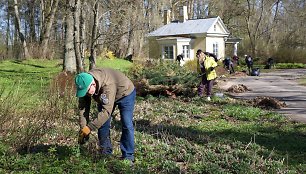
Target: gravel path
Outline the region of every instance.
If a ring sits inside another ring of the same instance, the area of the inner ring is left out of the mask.
[[[250,99],[259,96],[268,96],[276,98],[281,101],[285,102],[287,106],[283,108],[274,110],[286,116],[290,119],[296,121],[300,121],[306,123],[306,86],[302,86],[297,83],[297,79],[301,78],[301,77],[306,75],[306,69],[290,69],[286,70],[276,70],[272,72],[266,73],[261,73],[260,76],[232,76],[228,79],[220,83],[219,86],[221,89],[226,90],[233,85],[243,84],[252,90],[247,92],[241,93],[231,93],[232,96],[236,98]]]

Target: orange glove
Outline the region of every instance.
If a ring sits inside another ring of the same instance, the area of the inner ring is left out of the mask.
[[[89,140],[89,135],[91,131],[89,127],[87,126],[83,127],[79,132],[78,143],[81,144],[81,145],[87,143],[85,142]]]
[[[89,135],[91,131],[89,127],[87,126],[86,126],[82,128],[80,132],[81,133],[85,136]]]

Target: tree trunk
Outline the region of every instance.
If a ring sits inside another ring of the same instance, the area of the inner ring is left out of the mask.
[[[99,9],[99,5],[98,1],[96,1],[94,7],[94,22],[92,30],[91,43],[90,52],[89,63],[90,61],[89,70],[90,70],[94,68],[95,68],[96,64],[96,48],[97,32],[97,28],[99,24],[99,15],[98,11]]]
[[[143,52],[144,43],[143,45],[144,42],[145,34],[143,31],[138,32],[140,33],[139,39],[139,43],[138,48],[139,46],[138,53],[138,57],[144,56],[140,54]]]
[[[10,17],[9,6],[9,2],[7,2],[7,17],[6,15],[7,19],[7,28],[6,32],[7,30],[6,37],[6,56],[8,59],[9,55],[9,47],[10,47],[9,45],[10,41],[9,43],[10,37]]]
[[[74,0],[66,0],[66,6],[67,4],[66,13],[66,17],[65,36],[65,42],[64,57],[63,70],[67,72],[72,72],[70,73],[76,72],[77,69],[76,62],[74,47],[74,39],[73,35],[74,31],[74,27],[73,10],[73,5]]]
[[[127,41],[128,43],[126,53],[125,57],[126,56],[132,56],[134,53],[134,31],[133,20],[131,17],[128,28],[129,29],[128,34],[128,38],[127,36],[128,41]]]
[[[23,57],[26,59],[30,57],[28,50],[27,45],[24,34],[21,31],[20,17],[19,16],[18,4],[17,0],[14,0],[14,10],[15,20],[16,18],[15,22],[16,28],[19,35],[19,38],[22,44],[23,48]]]
[[[127,55],[125,56],[133,55],[134,53],[133,49],[134,47],[134,31],[132,28],[128,33],[128,42]]]
[[[74,13],[74,46],[76,61],[77,68],[77,72],[84,72],[84,70],[81,58],[80,45],[80,0],[75,0]]]
[[[40,0],[40,16],[39,25],[40,41],[42,40],[42,35],[44,28],[43,30],[44,25],[45,15],[44,0]]]
[[[50,9],[49,13],[48,13],[46,18],[44,19],[45,21],[43,23],[44,26],[41,28],[43,29],[41,35],[41,41],[42,53],[42,57],[46,58],[47,56],[48,45],[50,37],[51,30],[54,19],[55,13],[57,9],[59,0],[54,0],[49,9]]]
[[[266,43],[267,42],[268,45],[270,42],[271,36],[275,29],[274,30],[277,21],[279,8],[281,2],[279,1],[281,0],[277,0],[275,3],[275,9],[274,7],[275,11],[274,13],[273,20],[270,22],[272,23],[270,27],[271,29],[271,30],[268,35],[267,39]]]
[[[29,14],[29,18],[28,21],[29,19],[30,37],[30,42],[34,43],[35,42],[36,42],[35,21],[35,8],[36,0],[32,0],[28,1]]]
[[[85,21],[85,10],[84,6],[85,2],[84,0],[81,1],[81,7],[83,7],[79,10],[81,10],[80,29],[80,39],[81,39],[80,43],[81,59],[83,67],[84,69],[85,67],[86,45],[85,40],[86,42],[86,35],[85,28],[86,30]]]

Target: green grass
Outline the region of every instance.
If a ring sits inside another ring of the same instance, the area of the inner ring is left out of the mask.
[[[27,99],[29,104],[35,101],[35,103],[39,102],[41,94],[45,94],[49,87],[52,78],[54,78],[58,73],[62,71],[62,60],[55,60],[33,59],[21,61],[13,60],[0,61],[0,82],[1,86],[0,88],[6,90],[0,95],[7,95],[13,88],[15,93],[16,92],[23,94],[23,99]],[[112,60],[108,59],[97,59],[97,67],[110,67],[125,72],[132,66],[132,63],[128,61],[120,59],[116,59]]]
[[[0,73],[1,71],[0,79],[0,83],[3,84],[3,87],[14,88],[19,87],[21,92],[30,93],[36,93],[41,91],[49,82],[52,77],[57,73],[61,71],[61,67],[57,65],[60,63],[58,60],[27,60],[25,61],[2,61],[0,64]]]
[[[45,173],[81,173],[85,171],[91,173],[178,173],[182,172],[189,173],[248,173],[252,170],[252,173],[303,173],[306,169],[306,154],[304,150],[306,142],[306,125],[288,122],[281,116],[272,112],[250,107],[234,105],[225,99],[222,104],[212,102],[208,103],[203,99],[194,99],[187,103],[180,99],[176,100],[165,98],[144,98],[137,100],[135,111],[135,122],[136,160],[134,170],[130,169],[128,164],[117,159],[116,156],[120,156],[120,150],[117,142],[120,137],[120,123],[113,119],[112,138],[114,146],[114,157],[107,158],[98,156],[85,146],[81,147],[76,145],[76,141],[59,143],[55,141],[51,142],[52,145],[42,145],[46,140],[38,143],[32,152],[15,154],[10,152],[8,147],[0,146],[0,172],[8,173],[14,171],[33,173],[36,170]],[[66,140],[73,139],[73,131],[71,127],[67,134],[58,138]],[[248,110],[243,113],[234,111],[235,106],[240,110]],[[62,127],[67,122],[76,121],[72,119],[61,122]],[[91,142],[96,141],[93,134]],[[247,113],[251,119],[245,119]],[[60,124],[55,130],[60,131]]]
[[[14,101],[25,92],[33,93],[41,91],[39,87],[46,85],[53,75],[59,73],[62,68],[57,66],[58,61],[29,60],[21,63],[16,63],[12,61],[5,61],[0,64],[0,83],[5,82],[4,88],[10,88],[9,92],[13,91],[10,98],[0,98],[0,127],[0,173],[170,173],[306,173],[306,154],[305,150],[306,138],[306,124],[289,122],[282,116],[270,111],[248,106],[244,103],[228,99],[215,99],[211,102],[206,102],[204,98],[190,98],[180,97],[173,99],[164,97],[156,98],[151,96],[143,97],[137,97],[134,116],[135,130],[136,161],[132,170],[125,161],[120,161],[117,157],[121,155],[118,141],[121,135],[121,125],[118,120],[119,114],[117,110],[114,114],[111,132],[111,137],[114,147],[114,157],[104,157],[99,155],[95,145],[97,141],[95,132],[91,134],[90,142],[83,146],[77,145],[77,118],[74,110],[76,106],[76,98],[58,98],[45,101],[39,95],[35,96],[44,102],[44,108],[38,107],[26,112],[11,113],[18,107],[14,104],[10,104],[10,101]],[[36,136],[40,127],[34,127],[41,116],[50,120],[44,127],[47,131],[40,136]],[[30,149],[25,149],[18,145],[23,144],[24,137],[31,135],[37,139],[32,139],[33,143]],[[116,67],[124,69],[132,64],[128,62],[117,60]],[[20,81],[14,88],[19,88],[22,92],[16,93],[10,84],[16,81]],[[114,67],[109,59],[106,63],[98,63],[98,66]],[[17,125],[3,121],[3,118],[17,121]],[[30,124],[32,129],[27,129],[25,124]],[[29,96],[30,101],[36,99]],[[6,118],[5,111],[10,115]],[[46,82],[39,80],[44,78]],[[27,79],[27,83],[21,83]],[[32,84],[34,89],[28,83]]]
[[[278,69],[285,69],[300,68],[304,68],[306,67],[305,64],[301,63],[278,63],[274,66]]]
[[[0,73],[1,71],[0,79],[0,83],[4,86],[11,86],[17,83],[21,83],[20,86],[24,86],[24,90],[28,92],[33,92],[37,91],[49,83],[51,78],[62,70],[62,60],[50,60],[33,59],[29,60],[20,61],[14,60],[9,60],[0,62]],[[108,67],[116,69],[125,72],[132,66],[131,62],[120,59],[116,59],[112,60],[108,59],[98,59],[96,67]]]
[[[119,70],[123,72],[127,72],[128,70],[132,65],[132,63],[128,61],[121,59],[98,59],[97,62],[97,67],[106,67],[115,69]]]

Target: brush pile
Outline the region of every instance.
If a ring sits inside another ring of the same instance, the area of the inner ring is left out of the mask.
[[[233,85],[225,91],[228,91],[226,92],[235,93],[241,93],[249,91],[251,91],[251,89],[250,89],[246,86],[242,84],[237,84],[239,85]]]
[[[267,96],[263,96],[261,97],[257,97],[253,99],[252,99],[248,102],[250,103],[254,106],[259,107],[265,109],[282,109],[280,108],[286,107],[286,106],[285,102],[279,101],[278,99],[271,97]]]

